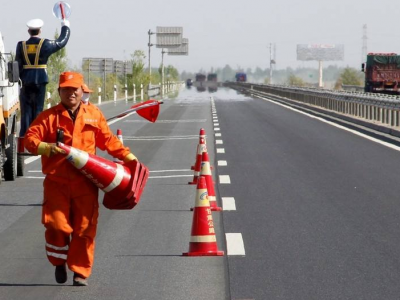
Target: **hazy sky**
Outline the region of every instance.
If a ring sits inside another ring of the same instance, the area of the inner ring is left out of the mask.
[[[348,65],[359,69],[361,58],[363,23],[368,25],[368,52],[400,52],[398,5],[394,1],[384,0],[331,0],[274,1],[268,0],[204,0],[200,1],[186,0],[117,0],[110,1],[78,0],[69,0],[72,12],[70,19],[72,35],[66,49],[71,66],[80,66],[83,57],[109,57],[120,60],[129,59],[134,50],[139,49],[146,51],[147,56],[148,29],[155,31],[157,26],[183,26],[183,36],[189,39],[189,56],[165,56],[165,63],[174,65],[178,70],[195,72],[202,68],[207,71],[212,67],[223,67],[227,64],[234,68],[254,68],[258,66],[264,69],[269,66],[269,43],[276,43],[277,68],[305,66],[317,66],[317,62],[300,62],[296,60],[296,44],[345,44],[345,60],[341,62],[327,62],[326,64]],[[15,51],[17,42],[28,38],[26,23],[29,19],[38,18],[44,19],[45,24],[42,30],[42,37],[53,38],[56,29],[60,30],[60,22],[52,14],[53,5],[58,1],[42,0],[20,0],[16,1],[2,1],[0,16],[0,31],[3,35],[7,51]],[[152,46],[152,67],[158,67],[161,61],[161,49]],[[155,44],[155,34],[151,39]]]

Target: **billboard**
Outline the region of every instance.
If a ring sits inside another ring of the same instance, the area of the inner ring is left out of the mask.
[[[172,48],[181,46],[182,42],[182,38],[183,28],[181,27],[157,27],[156,30],[156,47],[159,48]]]
[[[339,61],[344,60],[344,44],[298,44],[297,47],[297,60],[304,61]]]
[[[182,42],[181,46],[177,47],[178,48],[169,48],[168,51],[168,55],[188,55],[188,51],[189,45],[188,47],[189,42],[187,38],[182,38]]]

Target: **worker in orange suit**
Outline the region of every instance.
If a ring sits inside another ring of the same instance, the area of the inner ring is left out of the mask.
[[[98,188],[65,159],[65,155],[60,155],[64,151],[56,146],[56,142],[60,141],[67,145],[80,149],[90,154],[95,154],[97,147],[108,152],[112,156],[126,162],[136,159],[128,147],[125,147],[111,131],[102,112],[95,105],[85,105],[81,103],[82,93],[83,77],[80,73],[72,72],[65,72],[60,75],[58,89],[61,100],[60,104],[41,113],[32,123],[25,135],[25,146],[31,153],[42,155],[42,171],[45,175],[44,186],[44,197],[42,213],[42,222],[45,227],[46,250],[48,259],[55,267],[55,278],[58,283],[65,283],[67,279],[67,266],[73,273],[73,285],[84,286],[88,284],[87,279],[91,273],[94,257],[95,240],[99,207],[98,202]]]

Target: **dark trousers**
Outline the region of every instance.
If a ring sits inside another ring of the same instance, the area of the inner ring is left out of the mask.
[[[45,98],[46,84],[40,84],[38,85],[24,85],[21,89],[20,94],[21,116],[21,127],[19,136],[23,137],[30,125],[37,116],[37,115],[43,111],[44,101]]]

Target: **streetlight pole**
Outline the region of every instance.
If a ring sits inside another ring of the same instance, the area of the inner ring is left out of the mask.
[[[153,46],[153,44],[151,44],[151,35],[154,34],[149,28],[148,34],[149,36],[148,48],[149,46],[148,55],[148,63],[149,73],[150,85],[151,83],[151,46]]]
[[[164,74],[164,54],[167,52],[163,50],[165,49],[162,48],[162,53],[161,51],[162,55],[161,69],[162,75],[162,87],[161,89],[163,95],[164,93],[164,77],[165,79]]]

